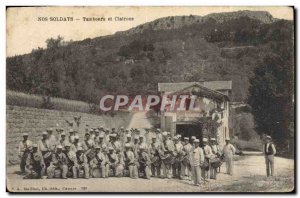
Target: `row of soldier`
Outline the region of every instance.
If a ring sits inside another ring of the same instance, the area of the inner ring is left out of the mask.
[[[149,179],[151,177],[188,179],[193,180],[195,185],[199,185],[202,179],[216,179],[218,169],[224,160],[226,161],[227,173],[232,175],[232,161],[235,150],[233,146],[229,143],[229,139],[226,139],[226,144],[223,149],[220,149],[215,138],[203,138],[203,144],[200,148],[200,141],[193,136],[191,138],[187,137],[182,138],[181,135],[177,135],[172,138],[170,132],[161,132],[158,128],[154,131],[147,130],[143,135],[139,129],[126,129],[122,128],[117,131],[114,128],[110,130],[101,127],[96,128],[86,129],[84,137],[81,142],[76,130],[70,130],[68,136],[63,131],[63,129],[58,129],[57,138],[53,133],[53,129],[47,129],[47,131],[42,133],[42,138],[34,145],[28,138],[28,133],[23,133],[23,139],[19,145],[19,153],[21,160],[20,169],[25,174],[24,178],[66,178],[70,177],[75,178],[81,177],[85,178],[94,177],[101,177],[103,178],[128,176],[132,178],[143,177]]]

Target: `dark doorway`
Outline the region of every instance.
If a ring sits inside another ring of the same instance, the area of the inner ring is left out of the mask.
[[[177,124],[176,127],[176,134],[181,134],[183,139],[183,137],[187,137],[191,138],[191,136],[196,136],[196,138],[200,140],[201,143],[202,139],[202,128],[197,125],[193,124]]]

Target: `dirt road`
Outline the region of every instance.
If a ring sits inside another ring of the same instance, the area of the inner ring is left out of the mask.
[[[7,168],[7,186],[10,191],[23,191],[30,192],[35,191],[39,192],[43,191],[52,192],[63,191],[70,192],[74,191],[91,192],[152,192],[218,192],[223,191],[230,192],[277,191],[292,191],[294,184],[294,160],[277,157],[275,163],[276,172],[274,177],[268,179],[265,175],[264,157],[257,154],[237,157],[238,161],[235,161],[234,176],[224,175],[225,165],[221,166],[221,172],[218,176],[217,180],[208,180],[210,182],[199,187],[192,186],[190,181],[174,179],[166,179],[150,178],[152,180],[123,178],[113,178],[103,179],[99,178],[83,179],[54,179],[50,180],[46,179],[32,180],[23,180],[21,176],[14,172],[18,170],[18,166],[12,166]]]

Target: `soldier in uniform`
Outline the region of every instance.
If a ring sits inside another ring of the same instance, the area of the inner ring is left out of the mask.
[[[129,171],[129,177],[133,179],[136,179],[138,176],[138,170],[136,160],[133,152],[131,147],[133,146],[129,143],[127,143],[123,146],[125,147],[124,156],[124,161],[125,165],[124,169]]]
[[[147,179],[150,179],[150,172],[151,160],[148,153],[145,149],[145,147],[141,145],[139,148],[138,159],[139,167],[139,171],[144,173],[144,177]]]
[[[48,128],[47,131],[48,135],[48,139],[50,150],[50,151],[54,152],[56,148],[57,143],[58,143],[57,139],[53,134],[53,130],[52,128]]]
[[[70,129],[69,134],[69,141],[72,145],[74,143],[75,139],[75,133],[73,129]]]
[[[95,131],[95,136],[93,140],[94,140],[95,145],[98,145],[100,132],[97,128]]]
[[[130,148],[132,151],[133,145],[132,139],[130,134],[127,134],[126,137],[126,139],[124,143],[124,149],[126,144],[130,144]]]
[[[88,163],[93,157],[94,159],[95,154],[94,145],[95,147],[94,142],[93,138],[92,140],[90,134],[88,133],[85,134],[85,139],[83,143],[82,142],[82,147],[88,160]]]
[[[173,154],[175,147],[174,149],[174,144],[172,140],[170,140],[167,132],[163,132],[163,137],[162,150],[161,148],[164,158],[166,159],[162,159],[163,161],[163,174],[164,178],[172,179],[172,166],[173,160],[172,160],[174,153]]]
[[[42,154],[38,151],[38,146],[37,144],[33,144],[32,148],[31,145],[29,148],[30,152],[28,153],[26,161],[25,172],[26,176],[23,178],[28,179],[33,179],[42,178],[43,175],[44,177],[45,169],[45,165]]]
[[[236,150],[232,144],[230,144],[230,139],[228,138],[225,139],[226,143],[223,148],[223,151],[224,159],[226,163],[226,173],[230,175],[233,175],[233,158]]]
[[[112,133],[110,136],[110,141],[108,145],[110,147],[114,148],[115,151],[120,150],[120,151],[122,150],[122,146],[120,142],[120,141],[117,140],[117,135],[116,133]]]
[[[92,175],[94,169],[99,168],[101,170],[101,174],[102,178],[104,178],[108,177],[109,165],[107,161],[106,162],[107,158],[106,155],[102,150],[106,149],[106,147],[102,148],[100,146],[96,146],[95,148],[96,150],[96,154],[94,158],[90,161],[90,174],[92,177],[93,173]]]
[[[29,152],[29,149],[28,148],[32,146],[32,142],[29,140],[28,139],[28,133],[23,133],[23,139],[19,144],[19,157],[21,161],[20,165],[20,169],[22,174],[25,174],[25,168],[27,156]]]
[[[161,165],[162,163],[159,152],[160,152],[161,148],[161,143],[159,142],[157,142],[157,138],[155,134],[152,138],[152,142],[150,146],[150,154],[152,163],[151,164],[151,172],[153,177],[158,176],[156,177],[160,177],[161,175]]]
[[[49,179],[51,179],[54,177],[55,171],[56,169],[60,169],[62,173],[61,174],[61,178],[66,179],[67,179],[68,165],[67,167],[68,161],[68,160],[66,156],[62,151],[62,146],[60,145],[58,145],[54,154],[52,154],[52,160],[49,167],[47,169],[47,174]]]
[[[211,146],[212,152],[216,158],[220,158],[222,154],[218,144],[217,143],[216,139],[214,138],[209,139],[211,140]],[[219,168],[213,168],[212,166],[211,170],[210,175],[211,173],[211,178],[214,179],[216,179],[217,175],[217,171],[218,173],[217,169]]]
[[[107,155],[108,159],[109,167],[111,171],[112,169],[112,175],[114,176],[118,175],[116,173],[120,171],[117,171],[118,165],[119,164],[118,159],[119,161],[117,154],[115,152],[113,147],[108,147],[109,152],[108,153]]]
[[[155,131],[157,140],[157,142],[162,143],[163,141],[163,137],[160,129],[157,128]]]
[[[69,175],[72,175],[75,180],[77,177],[77,167],[78,167],[76,154],[75,152],[71,150],[71,145],[68,141],[65,145],[65,154],[68,160],[67,162],[68,170]]]
[[[84,178],[87,179],[89,178],[89,166],[87,156],[86,156],[82,147],[79,147],[77,150],[76,154],[77,160],[77,165],[76,169],[77,167],[76,175],[75,177],[77,177],[77,174],[78,176],[80,170],[83,170],[84,172]]]
[[[107,148],[107,145],[105,141],[104,140],[104,134],[100,134],[99,136],[98,143],[97,141],[96,146],[98,146],[102,149],[101,150],[104,148]]]
[[[266,169],[267,177],[275,175],[274,174],[274,157],[276,153],[276,150],[274,144],[273,144],[271,136],[266,136],[266,138],[265,143],[263,148],[263,152],[265,156]]]
[[[184,137],[183,155],[183,160],[181,162],[181,179],[184,179],[185,175],[187,175],[189,179],[191,175],[191,172],[190,174],[191,169],[189,161],[189,157],[193,147],[189,142],[189,138],[188,137]]]
[[[195,186],[199,186],[201,181],[201,171],[200,167],[204,162],[204,154],[202,148],[199,147],[199,139],[196,139],[194,140],[195,146],[192,150],[190,157],[191,170],[192,176],[193,181]]]
[[[147,143],[146,143],[143,135],[140,135],[139,138],[139,148],[142,146],[145,150],[146,151],[148,152],[148,147]]]
[[[63,146],[63,149],[67,143],[68,143],[70,142],[66,139],[66,135],[63,131],[60,135],[61,137],[59,141],[59,145]]]
[[[177,135],[176,137],[175,135],[174,140],[175,144],[175,148],[174,152],[175,158],[174,164],[172,165],[173,169],[173,177],[175,178],[179,178],[181,174],[181,162],[180,160],[183,153],[183,145],[182,145],[180,140]]]
[[[213,155],[212,150],[210,146],[209,145],[208,140],[207,138],[203,138],[203,150],[205,158],[205,163],[207,166],[207,167],[202,169],[202,177],[204,178],[208,178],[209,180],[210,176],[210,172],[211,168],[210,163],[210,159],[214,158],[214,153]]]
[[[106,144],[108,145],[110,141],[110,131],[107,127],[107,129],[105,129],[105,135],[104,139]]]
[[[45,166],[46,164],[46,169],[49,166],[52,159],[52,153],[55,152],[51,150],[50,147],[49,143],[48,136],[47,132],[42,132],[42,140],[39,140],[38,143],[38,149],[41,153],[43,155]]]
[[[79,136],[75,136],[74,139],[74,141],[72,145],[71,146],[71,150],[76,153],[78,148],[81,147],[82,147],[82,145],[79,141]]]
[[[133,151],[136,157],[138,155],[139,149],[139,137],[136,136],[134,139],[133,147]]]

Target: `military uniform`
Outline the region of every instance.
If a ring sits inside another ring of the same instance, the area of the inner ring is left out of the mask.
[[[20,168],[22,173],[25,173],[25,168],[27,156],[29,152],[28,148],[32,146],[32,142],[31,141],[27,139],[28,140],[22,140],[19,144],[19,156],[21,161],[20,164]],[[25,133],[24,132],[23,137],[26,136],[28,137],[28,135],[29,134]]]
[[[49,167],[47,169],[47,174],[49,179],[53,178],[55,173],[56,168],[57,169],[60,169],[62,173],[61,172],[61,176],[64,180],[65,179],[67,178],[68,166],[68,159],[64,153],[62,152],[54,152],[56,153],[52,154],[52,160]],[[62,149],[62,147],[60,146],[56,147],[59,149]]]
[[[140,147],[140,151],[138,155],[139,171],[143,173],[145,178],[148,179],[150,179],[150,172],[151,160],[149,155],[144,148],[145,147]]]
[[[84,170],[84,178],[89,178],[89,173],[90,175],[88,160],[86,155],[84,154],[82,149],[78,149],[77,154],[76,152],[77,163],[77,167],[76,167],[77,169],[75,177],[76,178],[80,170]]]
[[[168,157],[165,159],[163,159],[163,167],[162,165],[163,170],[163,174],[164,178],[169,178],[169,180],[172,176],[172,166],[173,160],[170,160],[174,157],[173,153],[175,148],[174,149],[174,144],[172,140],[168,139],[166,139],[162,144],[162,152],[165,157]],[[166,134],[163,135],[166,137]]]
[[[174,148],[175,148],[174,152],[175,156],[175,160],[173,166],[172,164],[173,170],[173,176],[176,177],[180,177],[181,173],[181,163],[180,158],[181,160],[181,156],[183,153],[183,146],[179,140],[178,141],[178,137],[177,140],[178,142],[176,143]]]
[[[233,158],[236,150],[232,144],[229,143],[224,145],[223,150],[224,159],[226,163],[226,173],[232,175],[233,175]],[[228,141],[229,141],[229,139],[225,139]]]
[[[189,160],[190,156],[189,158],[191,152],[193,148],[191,144],[190,143],[186,143],[183,147],[183,160],[181,162],[181,179],[185,179],[184,178],[186,174],[189,178],[191,175],[191,169]],[[187,137],[185,137],[185,140],[189,140],[189,138]]]
[[[92,177],[92,171],[97,168],[101,169],[101,174],[102,178],[104,178],[108,177],[109,165],[107,161],[107,159],[106,154],[102,153],[100,149],[100,152],[96,153],[95,157],[90,161],[90,168],[91,172],[90,174]],[[99,149],[101,148],[99,147],[98,147]]]
[[[263,147],[263,151],[265,158],[266,168],[266,172],[268,177],[274,175],[274,157],[276,153],[276,149],[274,145],[271,141],[271,138],[270,136],[265,137],[270,140],[270,142],[265,143]]]
[[[161,165],[162,163],[159,152],[161,151],[161,143],[157,142],[152,142],[150,146],[150,151],[151,161],[154,162],[155,163],[151,163],[151,170],[152,176],[158,175],[156,176],[159,177],[161,176]],[[155,136],[154,138],[156,138]],[[152,160],[153,158],[153,161]]]
[[[205,157],[203,151],[203,149],[198,146],[198,147],[193,148],[192,152],[190,154],[190,159],[191,169],[192,177],[194,184],[195,185],[199,185],[201,181],[201,170],[200,166],[204,163]],[[198,138],[197,140],[196,138],[195,142],[199,142]]]
[[[41,178],[43,175],[44,177],[45,169],[45,165],[42,154],[38,151],[37,145],[32,146],[37,150],[35,150],[33,151],[28,153],[26,161],[25,172],[26,176],[24,177],[28,179],[32,179]]]
[[[125,150],[124,153],[124,169],[129,171],[129,177],[132,178],[137,178],[138,176],[138,171],[137,166],[136,159],[134,155],[133,151],[130,150],[131,146],[128,142],[126,145],[125,143],[125,147],[129,150]]]

